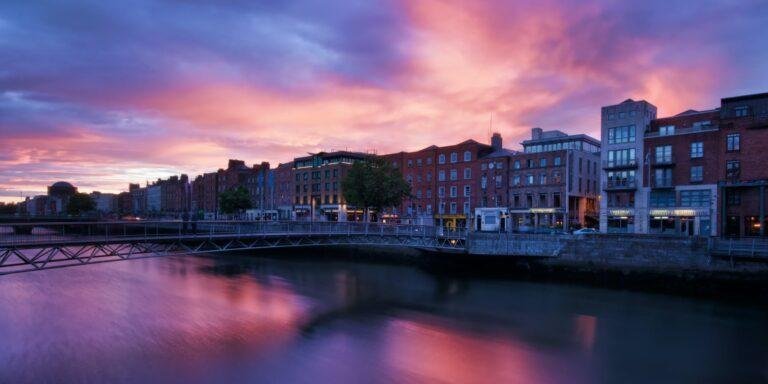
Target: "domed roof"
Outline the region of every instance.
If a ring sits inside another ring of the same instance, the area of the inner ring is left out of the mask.
[[[71,183],[63,181],[60,181],[53,184],[52,187],[61,188],[74,188],[74,187]]]

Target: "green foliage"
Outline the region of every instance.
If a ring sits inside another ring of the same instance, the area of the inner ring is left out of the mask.
[[[17,210],[17,206],[16,204],[8,203],[8,204],[0,202],[0,214],[6,215],[10,215],[15,214]]]
[[[66,210],[68,214],[73,215],[81,215],[81,214],[93,211],[96,209],[96,203],[93,198],[89,195],[84,193],[76,193],[70,197]]]
[[[384,159],[377,157],[373,157],[367,161],[355,162],[350,169],[342,182],[343,193],[347,203],[363,209],[373,208],[379,211],[386,207],[396,206],[400,204],[402,200],[410,195],[410,186],[403,178],[400,172]]]
[[[241,213],[243,211],[252,207],[250,197],[248,191],[244,187],[240,186],[239,187],[222,192],[219,197],[219,204],[222,213],[227,214]]]

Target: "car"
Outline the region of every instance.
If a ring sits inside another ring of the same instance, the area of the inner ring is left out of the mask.
[[[573,231],[573,234],[576,235],[588,235],[600,233],[595,229],[593,228],[583,228]]]

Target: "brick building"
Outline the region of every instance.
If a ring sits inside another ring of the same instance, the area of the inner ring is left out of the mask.
[[[337,151],[333,152],[323,152],[295,158],[293,162],[294,188],[294,217],[298,219],[309,219],[336,221],[356,221],[362,219],[362,207],[349,207],[344,199],[341,183],[351,165],[357,161],[365,161],[369,155],[360,152]]]
[[[718,184],[720,191],[721,233],[726,236],[766,236],[766,203],[766,188],[768,181],[768,93],[757,94],[725,98],[721,100],[720,117],[720,148],[721,158],[717,172],[720,176]]]
[[[474,140],[467,140],[455,145],[439,147],[431,146],[415,152],[401,152],[382,156],[402,172],[404,178],[411,186],[411,197],[404,200],[400,207],[395,207],[386,212],[391,216],[405,222],[432,225],[442,225],[450,227],[463,227],[467,225],[467,219],[481,199],[480,189],[481,159],[495,151],[491,145],[479,143]],[[498,145],[497,150],[501,150],[501,138],[497,133]]]
[[[648,233],[659,233],[697,235],[715,235],[717,188],[719,177],[720,150],[719,110],[699,111],[689,110],[674,116],[651,120],[648,131],[644,133],[644,152],[646,156],[642,171],[645,175],[643,185],[648,191]]]
[[[294,196],[294,166],[293,162],[279,164],[274,170],[274,196],[275,198],[274,207],[278,212],[278,218],[284,220],[289,220],[294,218],[293,212]]]
[[[646,102],[628,100],[620,104],[603,108],[603,137],[607,138],[602,151],[604,178],[601,212],[601,230],[610,232],[661,233],[681,235],[726,236],[765,236],[766,218],[765,214],[766,200],[765,188],[768,183],[768,123],[768,93],[722,98],[720,108],[703,111],[689,110],[671,117],[656,118],[656,107]]]
[[[593,226],[598,223],[599,169],[600,141],[583,134],[569,135],[556,130],[544,131],[540,128],[533,128],[531,139],[522,142],[523,152],[509,156],[509,204],[512,229],[529,226],[568,229],[584,226]]]

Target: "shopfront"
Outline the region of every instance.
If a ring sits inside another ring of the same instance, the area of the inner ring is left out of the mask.
[[[710,236],[712,231],[712,222],[710,213],[708,209],[685,208],[674,208],[670,209],[651,209],[649,216],[649,233],[677,235],[682,236]]]
[[[608,225],[607,233],[634,233],[635,229],[635,224],[634,209],[612,209],[608,211],[607,227]]]

